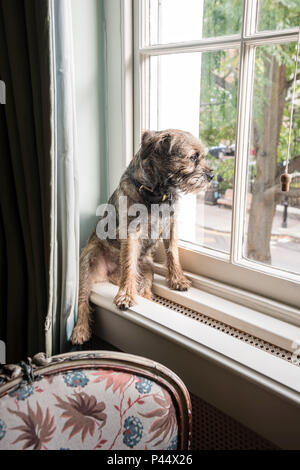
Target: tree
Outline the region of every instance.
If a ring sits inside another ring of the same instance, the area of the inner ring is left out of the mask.
[[[262,103],[255,108],[257,112],[253,120],[253,129],[252,138],[256,155],[256,177],[253,189],[252,201],[249,215],[247,245],[247,256],[258,261],[271,262],[270,246],[273,218],[275,214],[276,206],[276,194],[273,189],[276,183],[277,171],[277,156],[278,146],[282,124],[287,91],[286,72],[286,64],[280,64],[274,54],[269,55],[260,50],[259,56],[264,75],[262,84],[259,84],[264,93],[264,99]],[[262,110],[262,122],[260,122],[259,115]]]
[[[260,261],[271,262],[270,243],[273,219],[277,204],[282,197],[279,188],[279,176],[283,169],[286,158],[291,98],[292,77],[295,63],[295,44],[289,44],[258,47],[256,50],[254,95],[251,139],[250,146],[253,156],[255,180],[252,190],[252,200],[248,219],[247,242],[247,257]],[[200,128],[200,136],[208,146],[217,145],[222,142],[234,143],[237,106],[238,70],[238,51],[218,51],[203,54],[202,62]],[[217,36],[239,32],[241,28],[241,18],[242,0],[214,0],[204,2],[204,36],[213,35]],[[272,29],[281,29],[300,24],[300,2],[296,0],[265,0],[261,5],[258,24],[259,30]],[[293,131],[293,143],[290,169],[300,170],[300,140],[297,135],[299,126],[299,115],[295,115],[295,127]],[[295,109],[300,109],[298,100]],[[299,85],[296,93],[300,92]]]

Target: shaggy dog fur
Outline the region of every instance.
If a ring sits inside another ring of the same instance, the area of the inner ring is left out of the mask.
[[[131,307],[134,303],[137,293],[151,300],[152,272],[152,258],[158,239],[142,239],[140,230],[130,234],[125,239],[119,239],[119,201],[120,196],[127,196],[128,211],[132,204],[140,203],[146,205],[150,216],[151,204],[148,197],[154,194],[161,198],[160,205],[176,203],[180,192],[186,193],[197,192],[207,187],[213,176],[211,170],[205,160],[205,150],[201,142],[190,133],[179,130],[170,129],[156,132],[148,131],[143,133],[140,149],[134,157],[122,176],[118,187],[110,198],[109,203],[115,206],[117,218],[117,229],[116,238],[110,239],[99,239],[95,230],[88,241],[81,254],[80,261],[80,277],[78,311],[78,319],[71,338],[72,344],[81,344],[90,338],[91,309],[89,303],[89,295],[93,284],[99,282],[110,281],[119,286],[119,290],[114,300],[117,307],[124,310]],[[170,288],[183,291],[189,289],[190,281],[185,278],[179,260],[175,216],[169,218],[170,237],[163,240],[166,252],[168,275],[167,279]],[[155,222],[159,224],[159,233],[163,233],[164,219],[160,214]],[[127,214],[128,222],[132,219]]]

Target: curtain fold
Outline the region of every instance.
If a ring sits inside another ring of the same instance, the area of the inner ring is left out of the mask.
[[[51,316],[53,324],[52,331],[48,336],[47,349],[48,354],[68,350],[68,341],[74,325],[77,313],[78,282],[79,270],[79,209],[78,186],[78,167],[76,150],[77,146],[74,77],[71,0],[60,0],[53,2],[53,45],[55,69],[55,108],[56,164],[54,181],[55,195],[55,205],[56,223],[55,230],[56,242],[54,254],[53,288],[54,292]],[[52,350],[49,348],[52,341]]]

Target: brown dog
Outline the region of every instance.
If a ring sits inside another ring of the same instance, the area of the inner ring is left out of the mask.
[[[111,197],[108,204],[112,205],[116,217],[114,235],[99,238],[97,229],[91,236],[81,254],[80,261],[80,277],[78,311],[78,320],[71,337],[72,344],[81,344],[90,338],[90,313],[89,296],[93,283],[109,280],[120,287],[113,302],[122,310],[133,306],[137,293],[151,300],[152,275],[152,257],[159,238],[163,238],[167,258],[168,278],[169,288],[183,291],[189,289],[190,281],[185,278],[179,261],[175,219],[172,207],[178,198],[179,192],[190,193],[205,189],[213,177],[212,172],[205,161],[205,150],[201,142],[188,132],[170,129],[156,132],[148,131],[143,133],[141,146],[121,178],[119,186]],[[127,231],[125,237],[121,235],[121,218],[126,221],[128,228],[133,220],[132,210],[138,203],[138,210],[145,209],[149,218],[141,220]],[[126,197],[128,211],[125,215],[119,202]],[[154,237],[148,236],[152,227],[156,227],[158,236]],[[161,216],[164,208],[169,209],[170,217]],[[153,206],[157,204],[162,211],[153,213]],[[167,223],[169,231],[165,231]]]

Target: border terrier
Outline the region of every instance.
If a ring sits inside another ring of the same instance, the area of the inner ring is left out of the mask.
[[[80,273],[77,323],[72,332],[71,339],[72,344],[81,344],[90,339],[91,315],[91,308],[89,304],[89,296],[93,283],[108,281],[120,286],[114,302],[121,311],[133,306],[137,294],[152,299],[151,289],[153,278],[153,255],[159,239],[163,239],[166,255],[168,275],[167,279],[170,289],[184,291],[189,288],[190,282],[184,275],[179,260],[176,224],[176,218],[172,210],[169,219],[164,217],[160,211],[153,222],[152,206],[159,204],[160,208],[173,206],[178,199],[180,193],[196,193],[208,186],[213,177],[212,171],[205,160],[205,149],[201,142],[191,134],[180,130],[170,129],[163,131],[145,131],[142,136],[140,147],[122,176],[118,187],[110,198],[108,204],[114,205],[116,234],[105,239],[97,237],[97,229],[92,233],[80,256]],[[144,224],[140,223],[138,228],[127,232],[125,237],[120,237],[120,218],[125,215],[119,212],[120,198],[126,196],[128,211],[125,216],[128,225],[132,219],[130,208],[135,204],[144,205],[150,218]],[[153,224],[158,226],[158,237],[143,236]],[[168,219],[169,236],[163,235],[167,219]]]

